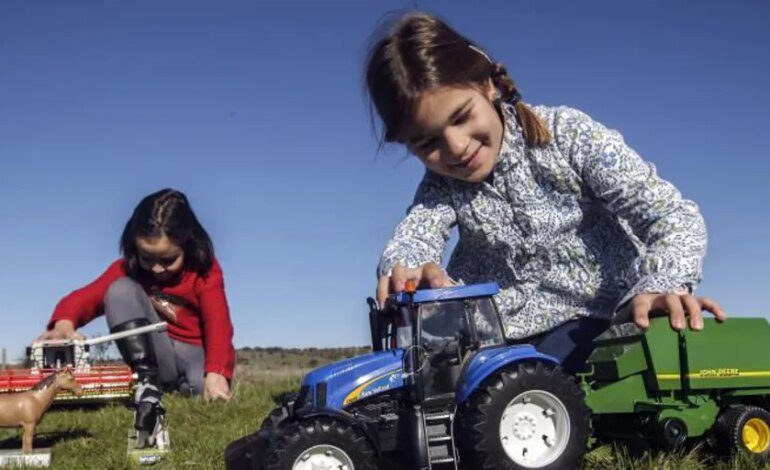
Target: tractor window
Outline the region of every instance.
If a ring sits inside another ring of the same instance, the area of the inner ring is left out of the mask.
[[[409,308],[404,306],[399,308],[397,317],[395,322],[396,328],[396,347],[401,348],[409,348],[412,344],[412,325],[410,321]]]
[[[460,340],[462,337],[468,338],[471,334],[466,321],[464,301],[446,301],[421,305],[420,313],[422,318],[422,345],[428,349],[433,350],[444,347],[448,342]]]
[[[492,299],[488,298],[482,298],[472,301],[470,305],[472,318],[477,332],[480,347],[504,344],[504,337],[500,321]]]

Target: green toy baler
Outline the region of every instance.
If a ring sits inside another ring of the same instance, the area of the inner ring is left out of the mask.
[[[709,441],[730,452],[741,450],[760,458],[766,458],[770,451],[770,324],[763,318],[734,318],[721,323],[708,318],[702,331],[686,330],[678,333],[670,328],[667,318],[654,320],[646,331],[629,324],[615,326],[595,340],[595,349],[588,361],[589,371],[580,376],[587,403],[592,410],[595,434],[601,441],[618,440],[633,444],[650,443],[668,449],[676,449],[692,438],[707,437]]]

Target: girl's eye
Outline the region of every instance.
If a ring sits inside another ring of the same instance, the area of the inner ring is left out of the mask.
[[[177,260],[178,256],[174,256],[176,257],[163,258],[160,260],[159,261],[160,264],[164,266],[169,266],[171,265]]]
[[[436,140],[435,138],[431,138],[423,141],[417,144],[417,147],[422,150],[426,150],[429,149],[435,145]]]
[[[457,117],[453,123],[455,125],[459,125],[463,124],[469,120],[470,116],[470,112],[465,112]]]
[[[139,259],[141,264],[147,266],[151,266],[156,264],[156,263],[162,266],[167,267],[173,264],[179,257],[179,256],[168,257],[164,258],[157,258],[140,256]]]

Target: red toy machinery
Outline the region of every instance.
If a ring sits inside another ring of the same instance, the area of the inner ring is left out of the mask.
[[[80,397],[76,397],[70,392],[61,391],[54,400],[54,404],[73,403],[95,403],[114,400],[129,399],[132,395],[136,378],[130,368],[126,364],[106,365],[92,365],[90,355],[90,346],[111,341],[128,336],[166,330],[167,323],[162,322],[122,332],[84,340],[46,340],[33,342],[27,349],[28,368],[20,369],[9,369],[0,371],[0,393],[13,393],[28,390],[49,374],[64,367],[70,367],[75,373],[76,381],[81,385],[83,392]]]

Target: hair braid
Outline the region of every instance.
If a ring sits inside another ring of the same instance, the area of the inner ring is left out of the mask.
[[[513,105],[516,111],[517,119],[522,128],[525,140],[530,147],[545,147],[551,140],[551,135],[546,125],[535,113],[530,107],[521,101],[521,96],[503,64],[499,62],[493,62],[491,68],[491,74],[490,76],[494,86],[500,91],[502,100]]]

